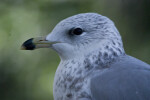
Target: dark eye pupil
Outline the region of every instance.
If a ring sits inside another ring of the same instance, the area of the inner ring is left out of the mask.
[[[76,28],[71,32],[76,35],[81,35],[83,32],[84,31],[80,28]]]

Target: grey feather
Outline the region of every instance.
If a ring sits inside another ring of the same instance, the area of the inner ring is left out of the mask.
[[[59,55],[61,59],[60,63],[55,74],[53,91],[54,96],[54,100],[150,100],[150,65],[147,64],[135,58],[128,56],[125,52],[123,46],[122,39],[114,23],[108,18],[104,16],[100,15],[96,13],[85,13],[81,14],[78,14],[63,20],[59,23],[56,26],[52,31],[51,34],[47,35],[45,41],[52,43],[50,47],[56,51]],[[29,48],[31,46],[28,44]]]
[[[150,100],[150,66],[147,64],[137,59],[126,55],[127,56],[122,56],[117,59],[114,63],[110,65],[110,69],[109,67],[105,72],[101,73],[95,77],[94,76],[91,80],[91,86],[90,86],[93,99],[94,100]]]

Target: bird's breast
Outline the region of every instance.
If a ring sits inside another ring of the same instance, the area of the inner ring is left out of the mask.
[[[55,100],[76,100],[80,98],[89,98],[89,100],[90,100],[91,97],[90,92],[89,86],[90,82],[90,77],[85,74],[85,70],[80,66],[83,66],[82,63],[77,62],[73,61],[70,61],[66,62],[61,62],[57,69],[55,76],[54,83],[54,89],[53,87],[54,96]]]

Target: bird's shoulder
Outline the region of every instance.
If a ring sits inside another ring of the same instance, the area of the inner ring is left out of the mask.
[[[91,87],[91,92],[95,100],[134,100],[146,100],[150,99],[150,86],[149,88],[150,80],[150,65],[146,64],[146,63],[139,60],[133,57],[127,55],[122,57],[121,57],[113,63],[111,64],[109,68],[104,71],[91,79],[91,84],[90,89]]]

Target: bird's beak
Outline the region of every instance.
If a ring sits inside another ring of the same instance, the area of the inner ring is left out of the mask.
[[[58,42],[52,41],[54,42],[46,40],[46,37],[38,37],[36,38],[32,38],[27,40],[22,44],[21,49],[22,50],[32,50],[40,48],[49,48],[53,45],[51,44],[60,43]]]

